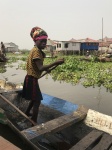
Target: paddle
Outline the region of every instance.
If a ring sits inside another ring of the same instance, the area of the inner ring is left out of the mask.
[[[43,77],[44,76],[49,73],[59,65],[61,64],[58,64],[52,67],[47,71],[41,75],[39,79]],[[63,62],[64,64],[64,58],[59,60],[63,60],[62,64]]]
[[[0,98],[1,98],[10,105],[23,116],[28,120],[34,125],[36,125],[30,118],[19,109],[7,99],[2,95],[0,93]]]
[[[58,66],[59,65],[57,65],[53,66],[51,69],[50,68],[48,73],[47,71],[41,75],[39,79],[41,78],[50,72]]]

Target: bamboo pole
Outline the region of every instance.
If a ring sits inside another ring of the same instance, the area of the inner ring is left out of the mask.
[[[10,105],[23,116],[28,120],[35,126],[36,125],[33,120],[32,120],[25,114],[13,104],[7,99],[2,95],[0,93],[0,98],[2,98],[2,100],[3,100],[9,104]]]
[[[50,68],[48,73],[47,71],[41,75],[39,79],[43,77],[44,76],[49,73],[59,65],[57,65],[53,66],[51,69]]]

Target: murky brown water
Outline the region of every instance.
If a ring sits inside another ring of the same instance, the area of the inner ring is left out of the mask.
[[[54,82],[49,76],[49,79],[44,79],[46,78],[40,79],[40,87],[43,93],[44,93],[57,97],[67,100],[76,104],[81,104],[87,107],[98,111],[102,113],[104,113],[108,115],[112,115],[112,93],[105,91],[107,90],[103,87],[97,87],[93,88],[93,87],[86,88],[79,84],[75,86],[70,85],[72,84],[66,83]]]
[[[42,92],[53,96],[67,100],[76,104],[81,104],[89,108],[96,110],[100,112],[108,115],[112,115],[112,93],[108,92],[107,91],[104,87],[97,87],[93,88],[93,87],[86,88],[79,84],[75,86],[72,85],[68,83],[61,83],[57,81],[55,83],[49,75],[48,79],[47,79],[44,77],[39,80],[40,86]],[[6,68],[6,72],[2,73],[0,73],[0,79],[15,83],[15,84],[19,84],[23,83],[25,75],[26,75],[26,71],[17,69],[18,65],[19,64],[15,63],[13,68],[8,67]]]
[[[44,77],[40,79],[39,78],[40,87],[42,92],[53,96],[67,100],[76,104],[82,104],[88,107],[89,108],[93,109],[111,116],[112,112],[112,107],[111,109],[112,103],[112,93],[108,92],[107,91],[104,87],[97,87],[93,88],[93,87],[86,88],[79,84],[75,86],[74,86],[69,83],[60,83],[59,81],[55,81],[55,83],[49,75],[48,79],[47,79]],[[23,83],[25,75],[26,75],[26,71],[18,69],[18,63],[14,63],[12,68],[8,67],[6,68],[6,72],[2,73],[0,73],[0,79],[6,80],[10,82],[12,82],[16,84],[20,84]]]

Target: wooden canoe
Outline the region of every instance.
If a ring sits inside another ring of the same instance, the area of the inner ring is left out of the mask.
[[[10,142],[5,139],[1,136],[0,137],[0,149],[3,150],[11,150],[9,149],[16,150],[20,150],[20,149]]]
[[[13,131],[17,133],[18,137],[19,135],[23,141],[30,146],[32,150],[88,150],[112,149],[112,117],[86,108],[84,106],[80,106],[58,98],[49,95],[43,94],[43,98],[39,113],[38,121],[38,125],[32,126],[32,123],[24,114],[29,102],[24,99],[21,98],[21,90],[14,90],[16,91],[3,92],[1,93],[0,100],[0,123],[5,124],[7,124]],[[8,99],[9,103],[6,101]]]

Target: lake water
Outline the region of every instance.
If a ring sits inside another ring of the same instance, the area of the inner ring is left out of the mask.
[[[112,103],[112,93],[108,92],[107,91],[104,87],[94,87],[96,88],[90,87],[86,88],[80,84],[75,85],[75,86],[69,83],[55,81],[55,83],[49,75],[48,78],[44,77],[40,79],[39,80],[40,88],[42,92],[59,98],[67,100],[76,104],[81,104],[87,107],[98,111],[105,114],[110,115],[112,114],[112,107],[111,109]],[[19,84],[23,83],[25,75],[26,75],[26,71],[18,69],[18,63],[13,63],[13,67],[8,67],[6,68],[6,72],[2,73],[0,73],[0,79],[5,79],[9,81],[14,83]]]
[[[76,104],[80,104],[92,109],[96,110],[100,112],[108,115],[112,115],[112,93],[108,92],[107,91],[104,87],[97,87],[93,88],[93,87],[86,88],[84,87],[80,84],[74,86],[69,83],[65,83],[65,82],[60,83],[59,81],[55,81],[55,83],[49,75],[47,80],[46,77],[39,79],[40,88],[42,92],[59,98],[67,100]],[[2,73],[0,73],[0,79],[15,83],[15,84],[19,84],[23,83],[25,75],[26,75],[26,71],[18,69],[18,64],[16,63],[14,63],[12,68],[8,67],[6,67],[6,72]],[[23,149],[21,145],[21,141],[19,145],[18,139],[14,141],[14,139],[15,135],[12,135],[12,142],[14,143],[18,146]],[[8,129],[7,132],[4,133],[6,139],[8,134]],[[1,135],[3,135],[3,130],[2,133]],[[6,129],[4,130],[6,131]],[[11,134],[10,132],[9,134]]]

